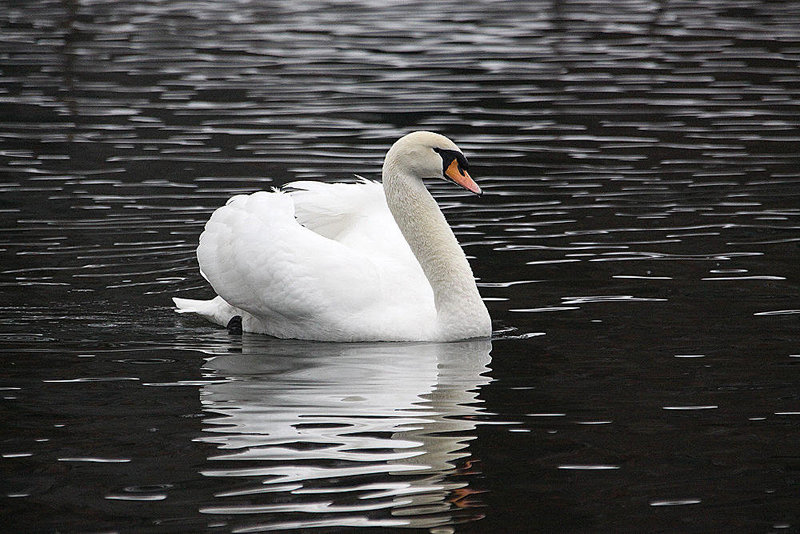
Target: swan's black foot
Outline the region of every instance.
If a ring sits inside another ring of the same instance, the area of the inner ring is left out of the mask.
[[[242,327],[242,317],[237,315],[231,318],[228,323],[227,326],[228,333],[231,335],[242,335],[243,332]]]

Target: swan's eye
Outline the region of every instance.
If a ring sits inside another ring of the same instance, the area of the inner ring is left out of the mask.
[[[432,149],[439,154],[443,161],[443,174],[447,177],[448,171],[454,162],[455,161],[459,171],[463,174],[469,169],[469,164],[465,156],[460,151],[437,148]]]

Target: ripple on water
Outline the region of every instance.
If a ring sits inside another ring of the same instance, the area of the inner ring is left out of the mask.
[[[655,500],[649,502],[650,506],[656,507],[679,506],[693,505],[702,503],[701,499],[688,498],[684,499],[677,499]]]

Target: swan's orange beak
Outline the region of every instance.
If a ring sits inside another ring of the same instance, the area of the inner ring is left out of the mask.
[[[478,195],[482,195],[482,190],[474,180],[470,176],[467,172],[460,167],[457,160],[455,158],[445,170],[445,176],[462,187]]]

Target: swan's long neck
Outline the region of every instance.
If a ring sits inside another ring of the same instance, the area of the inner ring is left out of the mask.
[[[384,165],[383,180],[388,206],[402,233],[421,266],[433,290],[440,336],[444,340],[488,336],[492,330],[487,310],[478,292],[470,266],[450,227],[437,204],[424,185],[421,179],[399,172],[395,166]]]

